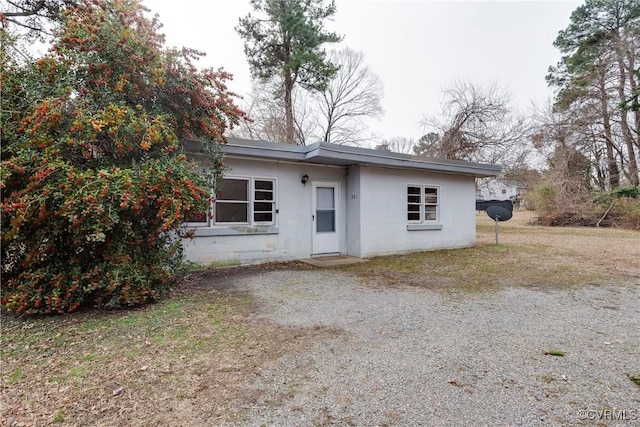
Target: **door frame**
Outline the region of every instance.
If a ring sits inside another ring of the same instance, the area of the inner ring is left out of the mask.
[[[340,199],[340,183],[337,181],[314,181],[312,184],[312,204],[311,239],[311,255],[314,256],[334,254],[338,254],[341,252],[340,247],[341,234],[340,223],[341,208]],[[334,232],[321,232],[320,235],[316,232],[317,222],[316,214],[317,206],[317,187],[330,187],[334,189]]]

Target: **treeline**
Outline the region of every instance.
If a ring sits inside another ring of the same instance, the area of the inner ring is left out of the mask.
[[[538,126],[532,137],[533,146],[547,158],[547,168],[543,180],[528,197],[530,205],[540,211],[540,220],[546,224],[612,225],[640,229],[640,216],[638,155],[640,151],[640,109],[638,84],[640,77],[640,2],[633,0],[588,0],[572,13],[569,26],[560,32],[554,44],[564,55],[558,64],[550,68],[547,82],[558,91],[553,108],[538,117]]]
[[[588,0],[572,13],[569,26],[559,32],[554,44],[563,55],[559,63],[550,67],[546,82],[557,91],[553,102],[530,113],[518,112],[511,103],[509,95],[496,84],[484,87],[466,82],[456,82],[445,92],[441,110],[437,114],[425,117],[424,134],[418,141],[400,137],[379,143],[377,148],[433,157],[439,157],[503,164],[505,171],[502,179],[527,191],[527,206],[539,213],[540,222],[551,225],[604,225],[640,228],[640,203],[638,199],[640,139],[640,87],[640,3],[636,0]]]

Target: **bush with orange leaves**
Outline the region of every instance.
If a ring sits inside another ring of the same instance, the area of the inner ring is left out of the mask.
[[[63,313],[89,306],[115,308],[153,301],[165,291],[183,265],[180,237],[185,216],[208,210],[211,180],[219,179],[224,169],[218,144],[223,142],[223,133],[245,118],[224,84],[231,76],[221,70],[198,70],[193,63],[203,54],[187,49],[166,49],[158,21],[139,3],[104,0],[87,0],[67,9],[49,53],[36,60],[25,60],[12,49],[16,42],[3,30],[1,34],[5,48],[2,53],[2,166],[0,172],[2,228],[2,306],[17,314]],[[208,150],[209,181],[180,152],[180,140],[199,138]]]

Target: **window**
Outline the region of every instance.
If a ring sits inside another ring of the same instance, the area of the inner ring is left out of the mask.
[[[332,187],[317,187],[316,200],[316,215],[317,219],[316,224],[316,232],[320,233],[323,232],[335,232],[335,189]]]
[[[192,226],[207,226],[208,224],[208,216],[207,212],[191,212],[190,214],[186,216],[186,223]]]
[[[224,179],[216,197],[214,223],[248,223],[249,213],[249,179]]]
[[[275,180],[250,178],[230,177],[223,179],[212,206],[212,212],[208,215],[201,213],[193,214],[187,221],[189,225],[200,226],[242,224],[253,225],[271,225],[275,223]]]
[[[407,187],[407,220],[414,223],[431,222],[438,220],[439,197],[439,189],[436,187],[430,187],[413,185]]]
[[[221,190],[218,194],[215,204],[214,224],[236,223],[249,224],[273,224],[275,213],[275,181],[271,180],[240,178],[225,178],[221,186]]]
[[[254,187],[253,218],[253,222],[257,224],[272,224],[274,221],[275,208],[274,185],[274,180],[256,180],[254,182]]]
[[[421,196],[422,192],[422,187],[408,186],[408,221],[420,221],[421,217],[421,210],[422,200]]]

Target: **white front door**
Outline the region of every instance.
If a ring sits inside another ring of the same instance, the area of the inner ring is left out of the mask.
[[[339,247],[338,206],[338,183],[317,182],[319,183],[313,183],[312,222],[313,231],[312,246],[312,254],[316,255],[321,254],[340,253]]]

